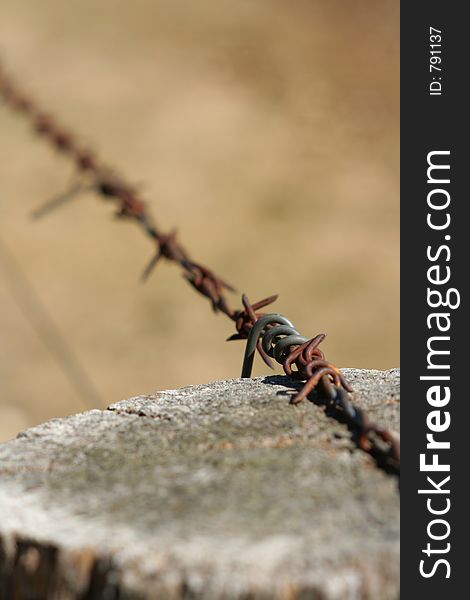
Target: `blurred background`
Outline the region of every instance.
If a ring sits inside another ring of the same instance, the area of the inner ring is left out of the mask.
[[[255,301],[273,293],[281,294],[274,308],[289,317],[305,335],[329,334],[323,346],[328,358],[341,367],[390,368],[399,364],[399,1],[379,2],[372,0],[198,0],[144,0],[124,1],[2,0],[0,7],[0,59],[22,86],[126,177],[140,185],[159,226],[168,232],[175,226],[194,259],[208,265]],[[0,104],[0,412],[0,414],[0,440],[10,439],[20,430],[38,422],[143,393],[239,376],[245,344],[224,341],[235,329],[224,315],[213,316],[208,302],[193,292],[174,265],[162,262],[144,286],[138,279],[154,248],[134,223],[113,219],[113,206],[88,193],[37,222],[30,220],[31,211],[67,187],[73,174],[72,166],[33,134],[29,125]],[[100,400],[82,398],[70,384],[29,319],[18,293],[24,275],[99,393]],[[254,374],[265,374],[267,369],[257,358]],[[234,295],[232,305],[240,306],[240,295]]]

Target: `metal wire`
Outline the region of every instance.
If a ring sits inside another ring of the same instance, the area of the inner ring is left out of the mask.
[[[236,311],[230,309],[226,291],[234,291],[234,288],[210,269],[192,260],[177,238],[176,230],[167,234],[160,231],[156,225],[137,189],[114,170],[100,161],[96,153],[82,145],[76,135],[62,126],[55,118],[46,112],[16,84],[0,65],[0,96],[8,106],[18,113],[29,119],[36,134],[46,140],[61,154],[70,158],[76,166],[77,180],[71,188],[34,211],[33,216],[39,218],[85,191],[93,190],[104,199],[114,201],[117,206],[116,215],[121,218],[127,218],[135,221],[156,246],[154,255],[145,269],[143,277],[146,278],[162,258],[176,263],[182,268],[184,277],[198,293],[208,298],[215,312],[221,312],[233,319]]]
[[[0,266],[16,303],[52,356],[83,404],[87,408],[94,408],[98,406],[104,406],[104,402],[91,379],[50,315],[43,305],[26,275],[0,236]]]
[[[370,421],[362,409],[354,405],[348,395],[352,390],[339,369],[325,359],[323,352],[319,348],[319,344],[326,338],[324,333],[309,339],[301,335],[289,319],[278,313],[272,313],[258,317],[254,312],[247,297],[243,296],[243,302],[247,311],[254,317],[247,341],[241,376],[245,378],[251,375],[255,351],[259,345],[266,356],[274,358],[283,368],[286,375],[305,382],[301,390],[292,397],[291,404],[299,404],[319,387],[319,394],[328,410],[336,412],[352,431],[355,441],[360,448],[372,455],[378,464],[390,473],[398,474],[400,466],[400,447],[399,442],[392,432]]]
[[[222,312],[235,323],[236,333],[229,340],[248,339],[241,377],[250,377],[256,349],[268,366],[272,367],[271,357],[282,365],[287,376],[305,382],[302,388],[290,401],[295,405],[315,391],[322,399],[330,414],[346,422],[360,448],[371,454],[384,469],[395,474],[399,473],[399,441],[391,432],[370,422],[364,412],[352,404],[348,394],[352,391],[339,369],[327,360],[319,347],[326,335],[320,334],[311,339],[302,336],[288,319],[278,313],[265,314],[258,311],[278,299],[276,294],[251,305],[246,295],[242,297],[243,309],[231,309],[225,293],[236,291],[233,287],[207,267],[191,259],[188,253],[178,240],[176,230],[166,234],[159,230],[137,190],[114,170],[102,163],[94,152],[82,145],[74,134],[63,127],[20,89],[0,65],[0,98],[14,110],[30,120],[37,135],[43,137],[60,153],[67,156],[74,162],[78,179],[71,188],[35,211],[34,216],[39,218],[86,190],[93,190],[104,199],[114,201],[117,206],[117,216],[134,220],[155,245],[155,252],[143,273],[143,279],[147,278],[162,258],[180,265],[186,280],[199,294],[208,298],[215,312]]]

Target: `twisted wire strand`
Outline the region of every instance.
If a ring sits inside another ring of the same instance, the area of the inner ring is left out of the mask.
[[[152,270],[162,258],[177,263],[182,268],[184,277],[198,293],[208,298],[214,311],[224,313],[234,321],[236,312],[230,308],[226,292],[236,291],[232,286],[206,266],[192,260],[185,249],[178,240],[176,230],[165,234],[158,229],[145,203],[134,186],[126,181],[113,169],[101,162],[96,153],[81,145],[76,135],[64,127],[52,116],[46,112],[13,81],[0,64],[0,96],[10,108],[29,119],[37,135],[44,138],[60,153],[68,157],[74,162],[79,180],[67,191],[38,208],[32,215],[36,218],[40,218],[59,206],[88,190],[93,190],[105,199],[116,201],[117,207],[117,217],[130,219],[137,223],[156,246],[154,255],[144,270],[143,278],[147,278]]]
[[[291,398],[290,403],[296,405],[309,396],[316,388],[321,387],[320,395],[328,409],[337,413],[353,432],[356,443],[362,450],[369,453],[388,471],[398,475],[400,466],[400,444],[398,438],[389,430],[370,421],[364,411],[353,404],[349,395],[352,390],[339,369],[325,358],[318,345],[327,337],[323,333],[309,339],[301,335],[290,320],[278,313],[269,313],[258,318],[249,331],[241,374],[243,378],[250,377],[252,369],[255,352],[259,343],[266,356],[274,358],[283,367],[285,374],[305,382],[302,388]],[[245,295],[243,299],[245,305],[250,303]]]
[[[235,323],[236,332],[227,340],[248,340],[243,365],[242,377],[250,377],[256,349],[266,364],[272,368],[272,357],[282,366],[286,375],[306,383],[290,402],[297,405],[317,389],[326,400],[329,408],[340,412],[357,437],[358,446],[373,455],[385,456],[387,468],[395,472],[399,469],[399,442],[391,432],[370,422],[362,410],[351,403],[348,394],[351,389],[339,369],[327,360],[319,347],[326,335],[320,334],[311,339],[302,336],[288,319],[277,313],[266,314],[260,311],[278,298],[277,294],[251,304],[246,296],[242,295],[243,309],[231,309],[226,293],[236,289],[206,266],[192,260],[178,239],[176,230],[166,234],[159,230],[136,188],[114,170],[100,161],[96,153],[82,145],[74,134],[61,125],[18,86],[2,67],[0,62],[0,98],[15,111],[29,119],[37,135],[45,139],[60,153],[70,158],[76,166],[77,181],[67,190],[34,211],[33,217],[39,218],[84,192],[92,190],[104,199],[113,200],[117,206],[117,216],[134,220],[155,245],[155,252],[143,272],[142,278],[146,279],[162,258],[180,265],[186,280],[199,294],[208,298],[214,311],[223,313]],[[384,450],[380,446],[380,441],[388,447]]]

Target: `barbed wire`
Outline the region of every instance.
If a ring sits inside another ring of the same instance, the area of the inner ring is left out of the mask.
[[[93,190],[102,198],[116,202],[116,216],[134,221],[155,244],[155,253],[141,275],[145,280],[162,259],[175,263],[181,268],[184,277],[196,292],[210,300],[213,311],[222,313],[235,323],[236,333],[227,340],[248,340],[241,377],[250,377],[255,348],[268,366],[272,367],[272,357],[282,366],[286,375],[305,382],[301,390],[292,397],[291,404],[298,404],[315,391],[329,413],[347,424],[358,447],[367,452],[388,472],[398,475],[400,466],[400,447],[398,438],[390,431],[369,421],[363,410],[352,404],[349,394],[352,390],[338,368],[325,359],[323,352],[318,347],[325,337],[322,333],[310,339],[301,336],[289,320],[278,313],[265,314],[259,311],[278,299],[276,295],[251,304],[246,296],[242,295],[243,309],[231,309],[227,292],[236,292],[235,288],[211,269],[192,259],[179,240],[176,231],[165,233],[160,231],[137,189],[113,169],[101,162],[96,153],[82,145],[76,135],[64,127],[19,87],[0,65],[0,96],[9,107],[29,120],[38,136],[42,137],[61,154],[66,156],[75,164],[77,180],[69,189],[37,209],[32,216],[39,218],[83,192]]]

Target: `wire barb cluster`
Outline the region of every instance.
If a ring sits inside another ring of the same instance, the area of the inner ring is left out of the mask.
[[[38,218],[82,193],[91,190],[107,200],[113,200],[117,205],[117,217],[130,219],[137,223],[155,245],[155,253],[143,272],[143,279],[147,278],[162,258],[180,265],[186,280],[200,294],[208,298],[214,311],[223,313],[235,323],[236,333],[227,340],[248,340],[242,376],[250,377],[255,350],[257,350],[267,365],[272,367],[271,357],[282,365],[286,375],[303,382],[303,386],[290,402],[296,405],[316,390],[329,411],[348,424],[359,447],[368,452],[390,472],[399,473],[399,442],[391,432],[370,422],[362,410],[351,403],[349,395],[351,389],[338,368],[328,361],[319,347],[326,335],[320,334],[311,339],[301,336],[289,320],[277,313],[266,314],[259,311],[278,299],[276,294],[251,305],[246,295],[242,297],[243,309],[232,310],[225,294],[236,290],[208,267],[192,260],[178,239],[176,231],[164,234],[157,227],[137,189],[113,170],[101,162],[95,152],[83,146],[74,134],[60,125],[51,115],[43,111],[35,101],[21,90],[0,65],[0,98],[14,110],[30,120],[37,135],[45,139],[59,152],[73,160],[77,173],[77,181],[66,191],[37,209],[32,216]]]
[[[117,207],[117,217],[133,219],[154,243],[156,247],[154,256],[144,270],[144,279],[148,276],[161,258],[177,263],[182,269],[185,278],[196,291],[210,300],[214,311],[219,311],[234,319],[235,312],[230,308],[226,293],[235,289],[210,269],[192,260],[177,238],[176,230],[168,234],[159,231],[137,189],[125,180],[113,169],[102,163],[95,152],[83,146],[75,135],[58,123],[54,117],[42,110],[36,102],[22,91],[0,65],[0,97],[14,110],[29,119],[37,135],[44,138],[61,154],[70,158],[75,165],[78,180],[69,190],[50,201],[35,211],[33,216],[38,218],[71,199],[86,191],[93,190],[104,199],[116,201]]]
[[[282,367],[287,376],[305,382],[303,386],[291,399],[291,404],[298,404],[308,397],[315,390],[329,413],[347,424],[358,447],[372,456],[380,466],[390,473],[399,474],[400,462],[400,442],[391,431],[372,422],[362,409],[353,404],[348,393],[353,391],[339,369],[327,360],[319,346],[326,336],[322,333],[310,339],[301,335],[290,320],[278,313],[260,314],[255,312],[257,308],[267,306],[275,297],[268,298],[252,306],[244,294],[243,301],[245,308],[244,315],[250,319],[249,324],[240,317],[240,322],[248,334],[248,338],[242,370],[242,377],[250,377],[256,348],[266,361],[273,357]]]

